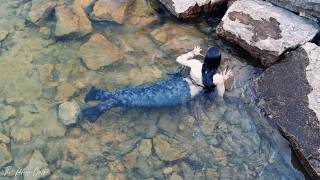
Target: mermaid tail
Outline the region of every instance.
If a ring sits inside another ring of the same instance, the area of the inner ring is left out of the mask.
[[[110,93],[100,89],[92,88],[86,96],[85,101],[96,100],[104,101],[96,106],[87,108],[82,111],[83,116],[91,122],[95,122],[101,115],[103,113],[113,107],[128,107],[135,108],[133,107],[148,108],[155,108],[172,106],[176,106],[184,103],[191,100],[190,90],[187,82],[181,77],[172,77],[172,78],[154,83],[136,87],[128,88],[114,92]]]
[[[111,95],[112,94],[108,92],[100,89],[98,89],[94,87],[92,87],[88,93],[86,95],[84,100],[86,103],[90,101],[104,101],[108,99]]]

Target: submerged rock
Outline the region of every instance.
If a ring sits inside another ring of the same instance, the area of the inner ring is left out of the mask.
[[[220,8],[226,0],[160,0],[161,3],[174,15],[179,18],[187,19],[192,18],[203,15],[203,13],[211,13],[216,10]]]
[[[86,14],[83,8],[79,5],[75,4],[74,6],[62,6],[56,7],[56,14],[57,20],[55,32],[55,36],[59,37],[73,35],[78,35],[83,36],[91,32],[92,28],[90,20],[88,19]]]
[[[10,138],[0,132],[0,143],[2,143],[9,144],[10,142]]]
[[[316,19],[317,18],[319,22],[320,20],[320,1],[316,0],[301,0],[297,1],[287,0],[266,0],[276,5],[284,8],[294,12],[298,12],[299,14],[299,15],[308,17],[312,19]]]
[[[102,67],[110,65],[116,62],[121,59],[121,57],[120,50],[103,36],[103,35],[99,34],[95,34],[91,36],[90,40],[80,47],[79,53],[84,62],[89,69],[93,70],[97,70]]]
[[[59,118],[62,122],[66,126],[74,124],[77,122],[80,112],[80,108],[78,104],[77,103],[72,101],[73,102],[65,102],[60,105],[59,106]]]
[[[29,128],[13,127],[11,131],[11,136],[13,139],[15,143],[24,143],[28,142],[32,140],[32,134],[31,130],[27,129]]]
[[[273,124],[279,126],[282,132],[290,142],[292,147],[301,163],[313,178],[317,179],[320,175],[320,162],[316,159],[320,159],[320,140],[319,136],[320,128],[320,109],[319,92],[320,88],[319,83],[319,67],[320,47],[319,47],[309,42],[296,50],[289,53],[283,61],[270,67],[254,82],[253,87],[257,96],[261,101],[260,106],[267,115],[269,121]]]
[[[142,0],[136,0],[129,12],[128,19],[125,23],[124,25],[130,28],[142,29],[147,28],[153,25],[160,23],[160,19],[159,19],[154,11],[148,3],[148,1]]]
[[[14,117],[15,117],[16,113],[16,109],[14,107],[10,106],[6,106],[2,108],[0,106],[0,122],[2,122]]]
[[[254,57],[258,59],[263,66],[269,66],[278,61],[279,57],[287,51],[313,39],[320,29],[317,23],[307,20],[279,7],[276,7],[269,3],[255,0],[240,0],[233,3],[223,18],[217,29],[218,34],[226,39],[239,45],[247,51]]]
[[[49,175],[50,174],[50,170],[48,167],[48,165],[45,159],[41,153],[40,151],[36,150],[32,155],[32,156],[29,161],[29,163],[26,168],[32,172],[31,174],[24,174],[24,179],[27,180],[37,180],[45,177]]]
[[[1,168],[8,164],[12,161],[12,157],[6,145],[2,143],[0,143],[0,168]]]
[[[153,145],[156,153],[162,161],[172,161],[180,159],[184,157],[188,154],[186,147],[185,147],[174,139],[170,139],[167,137],[163,135],[159,135],[154,138],[153,139]]]
[[[46,19],[53,11],[56,5],[56,2],[53,0],[32,0],[32,6],[28,17],[30,21],[38,25],[43,24]]]
[[[166,25],[158,29],[153,30],[150,34],[161,46],[161,48],[167,50],[171,53],[173,53],[179,55],[183,53],[185,53],[192,50],[195,46],[199,46],[203,44],[204,44],[207,39],[207,37],[192,27],[184,26],[180,26],[173,24],[166,24]]]
[[[126,14],[128,10],[131,0],[99,0],[95,3],[92,14],[92,19],[99,21],[114,21],[120,24],[122,24],[124,21],[126,17]]]
[[[66,101],[75,94],[76,90],[71,84],[64,82],[62,83],[61,84],[61,85],[57,87],[57,94],[55,98],[56,100],[61,101]]]

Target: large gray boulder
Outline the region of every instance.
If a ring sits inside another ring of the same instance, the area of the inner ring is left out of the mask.
[[[197,17],[198,16],[203,14],[201,13],[210,13],[216,10],[221,7],[221,5],[227,0],[159,0],[172,14],[179,18],[186,19]]]
[[[281,132],[289,141],[298,158],[304,167],[314,179],[320,178],[320,140],[319,136],[320,128],[320,97],[320,69],[320,47],[311,43],[307,43],[296,50],[289,53],[284,60],[268,68],[253,84],[253,89],[257,97],[260,101],[259,103],[262,110],[266,115],[270,123],[280,128]]]
[[[221,36],[245,49],[254,57],[258,59],[263,66],[267,67],[275,63],[285,52],[313,39],[319,31],[319,27],[316,22],[298,16],[293,13],[266,2],[253,0],[240,0],[233,3],[228,10],[222,20],[217,29],[217,33]]]
[[[287,9],[291,11],[299,13],[301,16],[305,16],[310,18],[313,19],[318,19],[319,22],[320,20],[320,1],[318,0],[266,0],[276,5]]]

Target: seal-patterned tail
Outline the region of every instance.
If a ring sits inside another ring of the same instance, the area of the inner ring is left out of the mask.
[[[112,94],[108,92],[100,89],[98,89],[94,87],[93,86],[87,94],[86,93],[85,99],[84,99],[86,103],[90,101],[106,101],[111,95]]]
[[[95,123],[102,114],[106,111],[116,106],[117,106],[117,101],[113,99],[110,99],[95,106],[89,107],[82,110],[82,116],[90,122],[93,123]]]

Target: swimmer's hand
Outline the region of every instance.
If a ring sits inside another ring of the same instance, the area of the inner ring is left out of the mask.
[[[201,53],[202,49],[198,46],[197,46],[192,50],[194,51],[192,51],[194,55],[199,55],[203,56]]]

